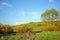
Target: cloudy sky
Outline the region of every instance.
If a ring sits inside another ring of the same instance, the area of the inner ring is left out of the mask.
[[[47,9],[55,8],[56,10],[60,11],[60,0],[0,0],[0,23],[3,24],[14,24],[12,25],[17,24],[25,23],[32,22],[36,22],[41,21],[40,15]]]

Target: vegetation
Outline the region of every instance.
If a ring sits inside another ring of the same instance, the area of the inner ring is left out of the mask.
[[[53,8],[49,10],[47,10],[43,13],[42,14],[41,16],[44,21],[49,21],[47,22],[52,21],[56,21],[56,19],[57,19],[59,15],[58,11]]]
[[[21,35],[15,35],[11,34],[13,35],[8,35],[6,38],[6,36],[2,39],[7,40],[60,40],[60,30],[59,32],[55,31],[56,32],[45,32],[37,33],[34,35],[29,35],[31,36],[27,35],[29,36],[23,34]]]
[[[0,24],[0,40],[60,40],[60,21],[58,20],[59,14],[60,13],[56,10],[52,8],[53,9],[47,10],[43,13],[42,14],[41,16],[43,21],[41,22],[32,22],[25,24],[10,26],[12,25],[6,25]]]

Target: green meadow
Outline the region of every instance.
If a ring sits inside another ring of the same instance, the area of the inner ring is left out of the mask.
[[[0,39],[1,40],[60,40],[60,31],[56,32],[45,32],[37,33],[34,35],[27,36],[23,34],[21,35],[16,35],[12,34],[7,36],[5,35],[3,39]]]

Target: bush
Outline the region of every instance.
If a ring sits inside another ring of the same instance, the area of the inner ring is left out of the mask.
[[[18,26],[20,27],[14,27],[14,32],[15,32],[19,34],[27,33],[30,32],[28,33],[33,33],[32,29],[28,27],[22,26],[23,27]]]
[[[59,31],[59,28],[55,26],[45,26],[47,27],[43,26],[45,27],[40,27],[40,30],[45,31]]]
[[[0,25],[0,33],[3,34],[9,33],[13,31],[11,27],[8,25]]]

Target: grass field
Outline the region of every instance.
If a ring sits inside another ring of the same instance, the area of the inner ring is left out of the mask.
[[[21,35],[22,34],[18,35],[13,34],[9,35],[3,37],[5,38],[1,39],[0,40],[60,40],[60,31],[56,32],[45,32],[37,33],[34,35],[27,35],[27,36],[23,34]]]

